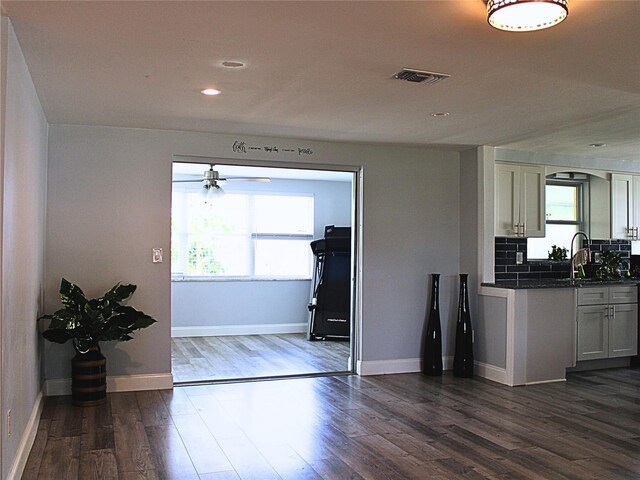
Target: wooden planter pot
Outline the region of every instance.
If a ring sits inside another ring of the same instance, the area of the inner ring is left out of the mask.
[[[106,358],[102,355],[99,347],[93,347],[85,354],[77,353],[72,360],[72,403],[77,406],[94,406],[106,403]]]

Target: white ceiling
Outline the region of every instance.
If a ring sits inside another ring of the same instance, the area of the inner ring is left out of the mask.
[[[442,146],[458,149],[478,145],[504,146],[523,150],[627,160],[640,160],[640,1],[570,0],[570,15],[564,23],[544,31],[525,33],[498,32],[486,23],[484,0],[335,2],[83,1],[47,2],[3,0],[3,11],[11,17],[49,123],[122,126],[292,137],[310,139]],[[433,86],[391,79],[403,66],[451,74],[450,78]],[[231,70],[220,66],[224,60],[245,61],[246,68]],[[223,90],[218,97],[205,97],[198,92],[207,86]],[[449,117],[431,117],[434,112],[450,112]],[[607,143],[606,148],[590,148],[591,143]]]

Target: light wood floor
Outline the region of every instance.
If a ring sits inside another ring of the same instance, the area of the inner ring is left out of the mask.
[[[640,479],[640,369],[622,369],[570,374],[567,382],[511,388],[480,379],[457,379],[447,373],[438,379],[412,374],[371,377],[344,376],[184,387],[172,390],[109,394],[108,405],[90,408],[71,407],[69,397],[48,397],[23,478],[60,480],[121,479],[237,480],[242,479],[493,479]]]
[[[342,372],[348,370],[349,342],[343,341],[308,341],[305,334],[295,334],[172,338],[172,368],[175,382],[263,377],[330,372]]]

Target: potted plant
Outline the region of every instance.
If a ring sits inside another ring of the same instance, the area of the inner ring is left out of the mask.
[[[620,252],[608,250],[602,253],[600,263],[596,271],[596,278],[604,280],[619,279],[628,275],[628,271],[629,265],[623,258]]]
[[[548,259],[554,261],[563,261],[567,259],[567,249],[563,247],[558,247],[556,244],[552,245],[552,250],[548,252]]]
[[[64,308],[43,317],[51,319],[49,326],[43,333],[44,339],[61,344],[72,341],[76,354],[72,361],[72,400],[75,405],[97,405],[106,401],[106,358],[101,354],[100,341],[127,341],[132,339],[131,335],[135,330],[146,328],[157,321],[153,318],[130,306],[121,305],[136,291],[136,285],[118,283],[100,298],[87,299],[83,291],[76,285],[63,278],[60,287],[60,297]]]

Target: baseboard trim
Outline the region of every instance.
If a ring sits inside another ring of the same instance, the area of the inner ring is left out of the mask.
[[[117,376],[107,376],[107,392],[120,392],[133,391],[152,390],[173,389],[173,375],[169,373],[167,374],[150,374]],[[71,395],[71,378],[64,379],[53,379],[45,381],[45,395],[50,396]]]
[[[172,337],[189,337],[212,336],[249,335],[280,334],[295,333],[306,333],[308,329],[308,323],[300,323],[290,324],[285,324],[242,325],[227,325],[211,326],[189,327],[172,327],[171,332]]]
[[[421,371],[421,358],[411,358],[409,359],[381,360],[375,361],[358,361],[356,367],[356,372],[361,376],[406,373],[413,373]]]
[[[476,373],[478,376],[504,385],[508,385],[507,372],[505,368],[499,367],[492,365],[480,362],[475,362]]]
[[[407,373],[414,373],[422,371],[422,358],[409,358],[407,359],[381,360],[379,361],[358,361],[356,365],[356,373],[363,376],[372,375],[398,374]],[[453,367],[453,356],[445,356],[443,359],[443,370],[451,370]]]
[[[7,477],[8,480],[18,480],[22,477],[30,452],[35,440],[38,429],[40,419],[44,404],[44,395],[41,390],[37,395],[36,400],[24,432],[21,439],[15,456]]]
[[[549,383],[553,383],[566,382],[566,379],[562,378],[560,379],[555,379],[539,381],[527,382],[523,385],[529,386],[532,385],[536,385]]]

